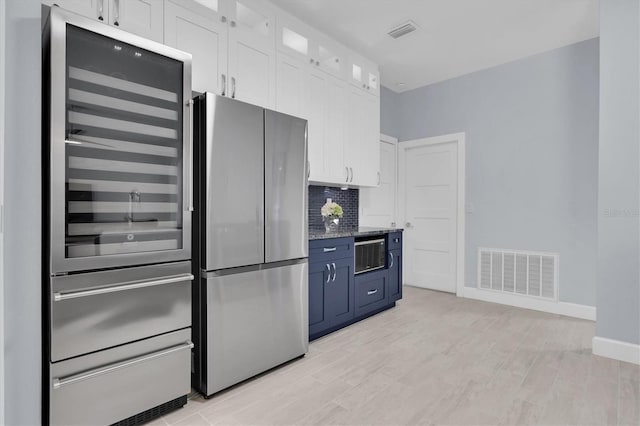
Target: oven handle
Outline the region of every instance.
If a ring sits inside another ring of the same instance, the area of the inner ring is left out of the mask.
[[[71,384],[88,379],[134,365],[144,362],[176,352],[193,348],[194,344],[188,341],[183,344],[175,346],[146,355],[133,358],[111,365],[107,367],[94,369],[84,373],[69,376],[61,378],[57,378],[53,379],[53,389],[58,389],[63,386]]]
[[[85,297],[123,291],[141,288],[163,285],[184,281],[189,282],[194,279],[194,275],[186,273],[161,279],[132,281],[128,282],[119,285],[87,290],[63,292],[56,292],[52,295],[55,302],[76,298]]]
[[[358,241],[354,243],[354,246],[357,246],[369,244],[380,243],[385,241],[383,237],[382,239]]]

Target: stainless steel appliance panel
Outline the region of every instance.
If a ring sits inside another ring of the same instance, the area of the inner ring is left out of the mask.
[[[263,269],[240,268],[240,273],[209,273],[206,280],[207,292],[207,382],[206,393],[210,395],[303,354],[308,351],[308,264],[306,259],[289,262],[285,265]]]
[[[108,425],[189,393],[190,383],[191,336],[189,329],[166,334],[115,348],[52,364],[50,370],[50,424],[55,425]]]
[[[175,330],[191,326],[191,286],[192,278],[190,261],[166,264],[72,275],[51,278],[51,361],[56,361]]]
[[[272,111],[266,109],[265,114],[265,257],[266,263],[308,257],[308,241],[307,174],[308,170],[307,153],[307,121],[302,119]]]
[[[49,100],[48,133],[50,178],[48,192],[50,200],[50,270],[55,273],[184,260],[191,258],[192,160],[191,55],[52,6],[50,16],[50,42],[48,55],[51,59],[50,81],[47,87]]]
[[[206,213],[204,218],[206,230],[206,256],[203,269],[212,270],[264,263],[264,126],[263,109],[249,104],[207,93],[206,98],[206,129],[204,133],[206,140]]]

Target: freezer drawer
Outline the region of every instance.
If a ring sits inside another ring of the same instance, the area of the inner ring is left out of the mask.
[[[190,262],[174,263],[58,277],[51,278],[51,358],[53,362],[191,326],[191,283],[192,279]]]
[[[184,395],[190,393],[190,362],[192,345],[190,328],[166,334],[134,343],[53,364],[50,369],[50,424],[55,425],[107,425],[126,418]]]
[[[239,268],[241,272],[216,276],[212,272],[206,280],[207,300],[207,375],[206,394],[210,395],[262,372],[306,353],[308,348],[308,265],[306,259],[296,262],[284,262],[283,266],[262,265],[268,269]]]

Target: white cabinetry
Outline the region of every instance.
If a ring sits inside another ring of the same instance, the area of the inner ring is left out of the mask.
[[[158,0],[47,0],[43,3],[50,5],[55,3],[63,8],[92,19],[98,20],[120,28],[131,33],[159,42],[163,42],[163,2]]]
[[[269,108],[275,107],[276,83],[275,40],[275,15],[265,4],[250,0],[207,1],[165,0],[165,41],[167,45],[192,53],[193,90],[200,92],[208,91]]]

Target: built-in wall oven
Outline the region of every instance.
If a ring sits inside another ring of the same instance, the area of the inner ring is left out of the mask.
[[[372,237],[364,237],[356,238],[354,246],[355,248],[355,274],[359,274],[383,268],[385,267],[386,254],[385,245],[385,239],[378,236]]]
[[[43,309],[46,322],[43,335],[43,424],[111,424],[126,420],[127,425],[146,420],[146,414],[184,405],[190,386],[191,332],[191,163],[191,59],[190,55],[52,6],[43,29],[43,102],[44,234],[48,242],[44,258]]]

